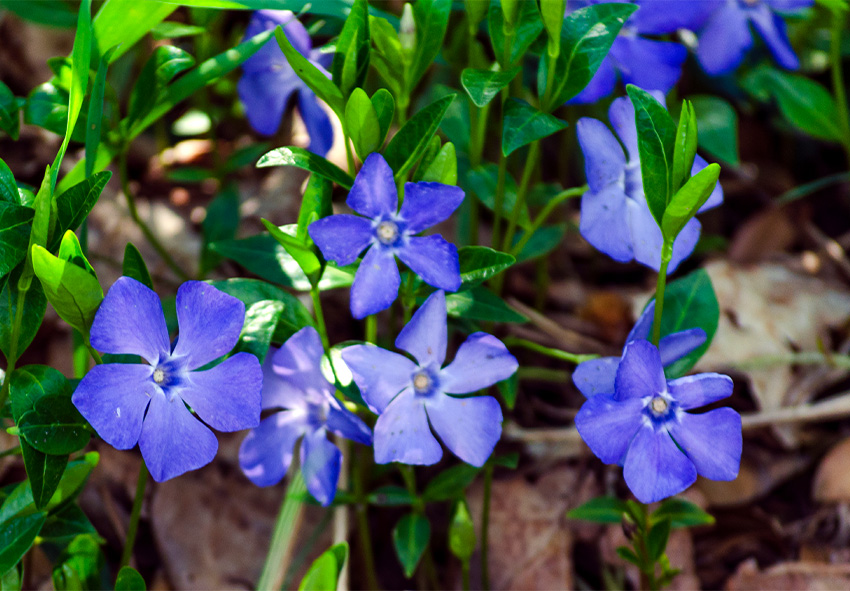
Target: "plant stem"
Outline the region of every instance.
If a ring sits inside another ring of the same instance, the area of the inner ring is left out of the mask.
[[[363,565],[366,577],[366,588],[374,590],[380,589],[373,554],[373,548],[368,520],[368,504],[365,497],[365,483],[367,479],[368,459],[368,448],[363,447],[359,451],[359,460],[353,474],[354,493],[357,500],[356,513]]]
[[[275,590],[280,588],[287,570],[291,558],[293,538],[300,526],[303,514],[303,506],[300,497],[306,490],[305,483],[299,467],[292,465],[290,469],[290,479],[273,532],[271,544],[257,586],[259,591]]]
[[[99,365],[104,363],[100,355],[91,345],[91,344],[86,342],[85,345],[88,351],[95,363]]]
[[[850,170],[850,114],[843,77],[841,47],[841,40],[844,21],[844,14],[836,9],[833,13],[830,48],[831,58],[831,74],[834,98],[837,106],[838,118],[838,123],[842,133],[842,143],[847,160],[848,168]]]
[[[500,226],[504,203],[507,168],[507,159],[500,147],[499,152],[499,161],[498,176],[496,194],[494,200],[494,220],[493,224],[491,245],[494,249],[498,247],[500,235]],[[503,53],[502,65],[504,70],[509,70],[512,64],[510,62],[510,50],[515,34],[514,28],[510,26],[509,30],[505,30],[505,43]],[[501,112],[500,139],[503,134],[505,108],[506,102],[509,97],[509,87],[503,87],[500,94],[501,102]]]
[[[462,571],[463,591],[470,591],[471,587],[470,578],[470,561],[471,560],[467,559],[462,562]]]
[[[571,353],[558,349],[551,348],[525,339],[514,337],[508,337],[502,340],[506,347],[518,346],[561,360],[577,364],[600,357],[599,355],[591,354],[577,354]]]
[[[182,281],[190,280],[190,276],[180,267],[168,251],[162,244],[150,228],[139,215],[134,196],[129,186],[129,181],[127,173],[127,147],[120,152],[119,159],[119,172],[121,183],[122,191],[127,202],[129,212],[134,222],[140,229],[148,241],[165,263],[178,277]]]
[[[568,199],[581,196],[588,190],[588,185],[584,186],[565,190],[557,194],[550,200],[533,221],[530,227],[523,233],[521,238],[513,248],[507,252],[514,256],[518,256],[534,234],[543,224],[549,217],[556,207]]]
[[[533,142],[529,150],[520,184],[516,196],[516,201],[509,219],[501,250],[505,252],[509,252],[513,240],[517,225],[517,221],[525,206],[528,190],[532,176],[539,166],[540,156],[540,141],[538,140]]]
[[[321,338],[324,349],[326,353],[330,350],[329,339],[327,333],[325,321],[320,296],[319,290],[317,286],[312,286],[310,290],[317,327],[317,331]]]
[[[670,259],[662,255],[662,260],[657,279],[655,298],[655,307],[653,323],[652,338],[652,343],[657,347],[659,343],[661,334],[661,326],[667,271]]]
[[[119,568],[129,565],[133,552],[135,541],[137,535],[140,516],[149,474],[149,472],[143,459],[140,465],[135,495],[121,559],[119,564]]]
[[[485,466],[482,511],[481,540],[481,561],[482,587],[484,591],[489,591],[490,587],[489,566],[489,520],[491,500],[491,492],[494,468],[492,462],[488,462]]]
[[[368,343],[375,344],[377,340],[377,319],[376,315],[371,315],[366,318],[365,325],[365,338],[364,340]]]

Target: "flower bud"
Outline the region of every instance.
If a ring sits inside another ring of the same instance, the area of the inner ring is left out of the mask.
[[[404,56],[409,60],[416,45],[416,25],[413,14],[413,9],[411,3],[405,3],[402,15],[400,22],[399,39]]]
[[[485,17],[489,8],[489,1],[485,0],[464,0],[464,3],[469,25],[470,32],[473,34],[477,31],[478,26]]]
[[[560,38],[562,25],[565,13],[566,0],[540,0],[540,9],[541,15],[548,37],[547,50],[550,57],[556,58],[560,51]]]
[[[501,5],[505,21],[505,22],[511,30],[516,23],[518,17],[519,5],[519,0],[502,0]]]

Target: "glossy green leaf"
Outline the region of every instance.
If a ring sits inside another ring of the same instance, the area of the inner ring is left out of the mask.
[[[16,358],[23,354],[32,341],[41,324],[46,308],[46,298],[39,282],[33,282],[23,296],[23,307],[21,315],[22,320],[14,347]],[[0,293],[0,350],[8,359],[13,348],[13,333],[12,329],[17,312],[20,294],[19,287],[19,281],[23,268],[23,263],[11,272]]]
[[[34,88],[27,97],[24,107],[24,122],[31,125],[35,125],[60,135],[64,134],[67,126],[68,114],[68,104],[69,96],[67,91],[59,86],[57,80],[53,79]],[[85,119],[82,118],[75,127],[72,137],[73,141],[85,141]]]
[[[121,568],[118,574],[115,585],[115,591],[146,591],[146,585],[144,580],[140,573],[131,567],[125,566]]]
[[[665,551],[671,530],[671,521],[668,519],[661,519],[651,527],[647,536],[647,549],[650,559],[654,561],[658,561]]]
[[[317,284],[322,274],[322,263],[319,259],[312,245],[303,240],[297,238],[297,225],[289,225],[278,227],[267,220],[261,219],[262,223],[273,237],[283,246],[286,251],[298,264],[304,274],[312,284]]]
[[[418,0],[413,5],[413,13],[416,30],[416,41],[414,53],[409,75],[409,90],[414,89],[429,67],[433,63],[440,51],[445,37],[452,6],[451,0]]]
[[[547,54],[553,58],[558,56],[560,52],[561,33],[566,10],[566,0],[540,0],[539,4],[542,20],[547,33]]]
[[[98,535],[96,530],[86,515],[76,503],[69,503],[58,511],[49,515],[39,535],[44,543],[56,546],[66,546],[77,536],[81,534]]]
[[[34,513],[34,514],[22,516],[0,523],[0,572],[4,573],[16,565],[31,547],[46,519],[46,513]]]
[[[505,87],[509,85],[519,72],[521,68],[517,66],[506,71],[497,71],[482,69],[474,69],[470,68],[464,69],[461,75],[461,84],[474,104],[479,107],[484,107]]]
[[[202,231],[202,242],[201,255],[199,264],[201,277],[217,266],[221,259],[220,255],[210,250],[208,245],[221,240],[227,240],[235,238],[240,219],[239,208],[239,196],[237,188],[234,184],[230,183],[225,185],[215,198],[211,202],[207,209],[206,215],[201,225]]]
[[[64,0],[40,0],[36,2],[22,2],[18,0],[0,0],[0,6],[27,21],[53,28],[73,29],[77,22],[77,15]]]
[[[519,378],[519,372],[514,372],[510,377],[497,383],[496,385],[507,407],[512,410],[515,406],[518,394]]]
[[[0,204],[0,277],[4,276],[12,271],[25,257],[30,238],[30,231],[34,213],[33,209],[2,200]]]
[[[253,354],[262,363],[266,357],[280,319],[285,309],[285,305],[281,302],[264,300],[253,304],[246,308],[244,324],[236,346],[233,352],[247,352]]]
[[[502,139],[502,154],[507,156],[522,147],[566,128],[567,123],[551,115],[538,110],[522,100],[512,98],[507,101],[505,108]]]
[[[661,226],[663,236],[672,243],[690,219],[692,219],[707,200],[715,188],[720,174],[720,165],[712,163],[689,179],[675,194],[667,206],[663,215]]]
[[[17,99],[8,87],[4,83],[0,82],[0,130],[5,131],[14,141],[19,138],[20,117],[19,115],[22,102]]]
[[[54,565],[52,576],[53,587],[57,591],[76,591],[82,589],[105,589],[109,583],[109,576],[105,558],[100,548],[99,539],[90,534],[81,534],[74,538],[62,553]]]
[[[461,291],[474,287],[508,268],[515,263],[515,258],[509,254],[505,253],[483,246],[466,246],[458,250],[460,269],[460,274],[462,282]]]
[[[384,88],[377,90],[371,98],[371,102],[377,117],[379,128],[379,146],[382,146],[385,139],[389,131],[394,115],[394,100],[392,94]]]
[[[100,9],[94,19],[93,28],[99,54],[104,55],[109,48],[119,46],[110,58],[110,63],[116,60],[130,49],[146,34],[169,16],[178,6],[159,2],[139,2],[135,0],[107,0]]]
[[[533,259],[547,254],[556,248],[562,243],[567,231],[567,224],[557,224],[559,225],[544,226],[536,230],[517,255],[516,259],[518,263]],[[523,233],[519,233],[514,239],[514,247],[523,239]]]
[[[715,523],[715,519],[698,506],[691,502],[681,498],[673,497],[663,501],[660,507],[650,515],[650,522],[654,524],[662,520],[670,520],[673,528],[692,527],[706,525],[711,525]]]
[[[354,0],[353,4],[337,39],[331,70],[333,84],[341,91],[341,100],[347,99],[356,87],[362,86],[368,71],[370,56],[370,37],[368,7],[368,0]],[[321,98],[325,98],[319,91],[314,90]],[[306,82],[310,87],[310,81],[303,78]],[[296,69],[300,77],[302,73]]]
[[[60,395],[70,396],[69,384],[66,378],[56,369],[43,365],[29,365],[17,368],[10,377],[10,397],[13,417],[17,424],[25,413],[34,410],[37,402],[44,397]]]
[[[467,183],[473,190],[480,202],[491,211],[495,211],[495,197],[498,181],[498,167],[492,163],[487,163],[467,173]],[[517,190],[516,182],[511,175],[507,174],[505,182],[505,191],[503,201],[502,213],[503,217],[511,216],[515,207]],[[531,224],[527,206],[521,208],[517,222],[520,228],[528,228]]]
[[[504,18],[500,2],[490,2],[488,17],[488,26],[493,50],[497,60],[503,69],[508,69],[517,64],[531,45],[540,35],[544,28],[535,2],[522,1],[518,3],[519,10],[514,30],[515,34],[509,47],[506,47],[507,41],[504,31]]]
[[[122,266],[122,275],[132,278],[140,282],[149,288],[153,290],[153,283],[152,279],[141,254],[137,248],[133,244],[128,242],[125,248]]]
[[[16,566],[10,569],[1,575],[0,576],[0,591],[22,591],[23,587],[23,581],[22,572],[23,564],[20,562],[20,567]]]
[[[597,523],[611,523],[618,524],[622,522],[624,514],[628,511],[627,504],[623,501],[614,497],[603,496],[594,498],[578,507],[567,512],[567,518],[592,522]]]
[[[66,231],[75,231],[90,212],[99,198],[112,175],[110,171],[102,171],[95,174],[65,191],[56,198],[57,220],[57,227],[51,241],[51,245],[48,250],[55,250]]]
[[[286,36],[281,27],[277,27],[274,32],[275,37],[290,65],[302,81],[337,114],[341,120],[344,116],[344,97],[339,88],[321,71],[315,66],[296,49],[292,45]]]
[[[462,497],[465,490],[474,480],[480,471],[480,468],[465,463],[461,463],[446,469],[441,472],[429,482],[422,494],[422,499],[428,502],[432,502],[452,500]]]
[[[414,181],[435,182],[450,185],[457,185],[457,159],[455,147],[451,142],[446,142],[440,149],[434,157],[428,164],[427,168],[420,174],[421,164],[414,177]]]
[[[671,190],[675,193],[689,179],[697,149],[698,137],[696,114],[690,102],[685,100],[682,105],[679,121],[676,131],[671,182]]]
[[[353,183],[353,178],[347,173],[324,158],[305,149],[292,146],[276,149],[264,154],[257,163],[256,167],[287,166],[294,166],[308,171],[323,177],[349,190]]]
[[[456,95],[450,94],[434,102],[417,112],[396,134],[385,149],[384,155],[387,162],[397,178],[404,176],[423,155],[431,139],[437,131],[444,115],[454,99]]]
[[[299,212],[297,226],[296,237],[306,244],[313,244],[308,232],[309,226],[314,221],[332,215],[333,211],[331,198],[332,194],[332,183],[320,175],[311,175],[307,183]]]
[[[336,591],[339,577],[343,569],[349,553],[348,542],[344,542],[335,545],[320,555],[311,565],[298,587],[299,591]]]
[[[624,560],[639,567],[640,568],[642,564],[640,560],[633,550],[625,546],[621,546],[616,548],[616,552],[619,557]]]
[[[726,101],[718,97],[706,95],[690,96],[696,116],[699,133],[698,143],[700,147],[715,158],[736,166],[740,163],[738,133],[738,117],[734,108]]]
[[[0,201],[18,205],[22,205],[20,195],[13,173],[0,157]],[[0,227],[5,227],[5,223],[4,225]]]
[[[205,27],[170,21],[160,23],[151,29],[151,33],[154,40],[160,40],[180,38],[200,35],[208,32]]]
[[[345,109],[345,121],[348,134],[354,145],[357,154],[363,161],[371,153],[379,149],[383,140],[378,115],[368,95],[360,88],[355,88],[351,93]]]
[[[517,323],[527,322],[527,318],[509,306],[504,300],[484,286],[479,285],[465,292],[446,294],[447,312],[449,316],[462,318],[470,320]]]
[[[68,460],[68,455],[49,455],[42,452],[29,445],[26,441],[21,441],[22,455],[30,486],[30,498],[38,510],[46,507],[58,488]]]
[[[109,61],[116,48],[112,46],[98,61],[98,66],[89,101],[89,105],[86,123],[85,148],[85,156],[86,176],[91,177],[95,170],[97,155],[102,133],[102,118],[104,103],[106,77]]]
[[[413,505],[416,500],[406,488],[397,486],[382,486],[373,491],[368,495],[367,499],[370,504],[381,506],[406,506]]]
[[[424,515],[417,513],[411,513],[401,518],[394,528],[392,533],[394,549],[407,578],[411,578],[430,540],[430,523]]]
[[[88,442],[90,438],[90,434],[86,427],[87,424],[67,395],[49,395],[40,398],[35,405],[35,409],[25,412],[20,418],[17,426],[22,437],[27,443],[38,451],[51,455],[66,455],[82,449]]]
[[[627,92],[635,108],[638,145],[644,191],[650,211],[660,227],[666,207],[673,195],[672,180],[676,126],[665,107],[647,92],[633,85],[627,85]]]
[[[142,118],[154,105],[168,84],[179,74],[195,65],[195,58],[177,46],[163,45],[156,48],[143,67],[130,95],[127,120],[128,125]]]
[[[465,500],[461,500],[456,503],[454,513],[449,528],[449,548],[452,554],[464,562],[469,561],[475,549],[477,542],[474,524]]]

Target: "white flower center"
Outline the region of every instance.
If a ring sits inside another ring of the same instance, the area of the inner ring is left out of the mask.
[[[660,415],[666,412],[668,408],[668,403],[663,397],[657,396],[652,399],[650,403],[651,410],[656,414]]]
[[[420,372],[415,375],[413,381],[413,385],[415,390],[420,393],[425,392],[429,389],[431,384],[431,380],[429,376],[424,372]]]
[[[153,376],[154,382],[158,384],[162,384],[164,382],[165,378],[165,374],[163,370],[161,369],[155,369]]]
[[[394,244],[398,236],[398,228],[395,222],[387,220],[380,223],[377,228],[377,236],[382,243],[387,245]]]

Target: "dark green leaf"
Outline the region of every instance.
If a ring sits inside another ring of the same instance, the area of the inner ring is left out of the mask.
[[[614,497],[596,497],[578,507],[567,512],[567,518],[592,522],[597,523],[621,523],[624,515],[628,510],[625,502]]]
[[[297,238],[297,225],[287,225],[278,227],[267,220],[261,219],[263,224],[269,232],[283,247],[286,251],[297,263],[311,284],[317,284],[322,272],[322,263],[319,259],[311,243]]]
[[[8,570],[7,572],[0,575],[0,590],[5,591],[22,591],[23,587],[23,579],[22,574],[23,564],[19,562],[19,565]]]
[[[519,372],[514,372],[510,377],[497,383],[497,387],[507,407],[512,410],[514,408],[518,394],[519,376]]]
[[[313,244],[308,232],[309,225],[319,219],[332,215],[332,184],[326,179],[318,175],[311,175],[307,183],[298,216],[296,238],[309,245]]]
[[[290,65],[302,81],[337,114],[341,120],[344,116],[344,97],[340,90],[331,80],[296,49],[292,45],[281,27],[277,27],[274,32],[275,37]]]
[[[385,140],[394,116],[394,100],[392,94],[384,88],[378,90],[372,95],[371,102],[376,113],[379,126],[379,147],[383,145],[384,140]]]
[[[19,191],[14,177],[12,172],[3,160],[0,157],[0,200],[9,203],[17,205],[22,204]]]
[[[460,500],[456,505],[452,520],[449,527],[449,547],[453,555],[454,555],[464,562],[469,561],[475,549],[477,541],[476,538],[475,527],[471,517],[465,500]]]
[[[505,87],[514,79],[521,68],[517,66],[507,71],[498,71],[468,68],[463,70],[461,77],[461,83],[474,104],[479,107],[484,107]]]
[[[410,495],[409,491],[405,488],[397,486],[385,486],[377,489],[368,495],[367,499],[370,504],[381,506],[408,506],[415,504],[415,499]]]
[[[679,121],[676,132],[671,183],[671,190],[675,193],[687,181],[690,176],[697,148],[698,136],[696,114],[690,102],[685,100],[682,105]]]
[[[651,560],[656,561],[664,554],[671,530],[671,520],[666,518],[660,520],[651,527],[647,537],[647,549]]]
[[[20,2],[20,0],[1,0],[0,6],[27,21],[53,28],[68,29],[73,29],[77,22],[77,15],[64,0],[40,0],[36,2]]]
[[[482,246],[467,246],[459,249],[458,253],[460,268],[460,273],[462,282],[461,291],[474,287],[513,265],[516,261],[512,255]]]
[[[531,45],[539,36],[543,29],[543,25],[535,2],[520,1],[518,17],[515,27],[515,35],[510,46],[505,48],[507,41],[504,33],[503,14],[500,2],[491,2],[488,17],[488,25],[492,45],[496,58],[504,70],[516,65]]]
[[[397,555],[407,578],[411,578],[430,540],[430,523],[424,515],[417,513],[413,513],[403,516],[393,530],[393,544]]]
[[[507,156],[516,150],[534,141],[541,139],[566,128],[567,123],[551,115],[538,110],[522,100],[512,98],[506,103],[503,127],[502,142],[502,149],[503,155]]]
[[[87,424],[67,395],[48,395],[40,398],[35,405],[35,409],[25,412],[21,417],[18,423],[20,434],[27,443],[40,452],[52,455],[66,455],[82,449],[88,442],[90,438],[90,432],[85,428]]]
[[[0,524],[0,572],[4,573],[16,565],[31,547],[46,519],[46,513],[36,513],[30,515],[20,516]]]
[[[258,162],[256,167],[287,166],[295,166],[311,172],[328,179],[349,190],[353,183],[353,178],[340,168],[321,157],[305,149],[292,146],[275,149],[262,156]]]
[[[647,92],[633,85],[627,85],[627,91],[635,108],[638,145],[644,192],[651,213],[660,227],[666,207],[673,195],[672,182],[674,150],[676,135],[676,126],[665,107]]]
[[[517,263],[529,260],[545,255],[552,251],[562,242],[567,230],[566,224],[559,224],[551,226],[545,226],[536,230],[517,256]],[[515,247],[523,237],[524,232],[519,234],[513,242]]]
[[[54,79],[38,86],[28,95],[24,108],[24,123],[35,125],[60,135],[64,134],[67,126],[68,114],[68,102],[69,98],[68,91],[58,86],[58,82]],[[85,141],[85,118],[77,122],[72,138],[75,141]]]
[[[152,279],[141,254],[133,244],[128,242],[125,248],[122,269],[122,275],[135,279],[153,290],[153,284]]]
[[[362,86],[368,71],[370,56],[370,39],[368,5],[367,0],[355,0],[345,21],[343,28],[337,40],[331,71],[333,83],[341,92],[341,101],[349,96],[356,87]],[[319,91],[314,90],[321,98],[325,98]],[[302,77],[307,84],[312,87],[310,81]],[[301,72],[296,70],[301,77]]]
[[[73,186],[56,198],[57,216],[57,230],[52,238],[49,250],[54,251],[66,231],[75,231],[86,217],[94,206],[112,175],[110,171],[102,171]]]
[[[419,0],[413,4],[413,14],[416,27],[416,42],[414,51],[413,62],[410,68],[409,90],[414,89],[428,68],[434,61],[439,53],[445,37],[452,6],[451,0]]]
[[[616,549],[617,555],[624,560],[637,566],[641,568],[642,563],[633,550],[625,546],[621,546]]]
[[[97,535],[97,531],[85,514],[76,503],[69,503],[56,513],[50,514],[39,535],[47,543],[57,546],[65,546],[77,536],[83,534]]]
[[[355,88],[351,94],[345,109],[345,121],[348,134],[354,145],[357,154],[363,161],[371,153],[379,149],[383,140],[377,113],[367,94],[360,88]]]
[[[255,303],[246,309],[244,324],[234,352],[247,352],[256,356],[261,363],[264,361],[275,332],[285,308],[283,302],[267,300]]]
[[[110,59],[110,63],[116,60],[127,51],[147,33],[168,17],[177,8],[177,4],[172,4],[156,2],[138,2],[138,0],[108,0],[97,13],[93,25],[98,52],[103,56],[109,48],[119,46]]]
[[[338,584],[338,580],[349,554],[347,541],[333,546],[318,557],[312,564],[299,585],[299,591],[336,591]]]
[[[0,204],[0,277],[5,276],[25,258],[30,236],[30,231],[34,213],[33,209],[2,200]]]
[[[214,268],[220,261],[220,255],[210,250],[209,245],[215,242],[235,238],[240,219],[239,214],[239,196],[235,184],[228,183],[210,203],[207,209],[207,213],[202,223],[202,234],[203,240],[199,266],[201,276],[205,275]]]
[[[653,524],[665,519],[670,520],[673,528],[691,527],[705,525],[710,525],[715,523],[715,519],[696,505],[684,499],[673,497],[665,500],[657,510],[651,514],[650,519]]]
[[[440,149],[424,171],[420,172],[422,165],[418,168],[414,177],[414,181],[437,182],[449,185],[457,185],[457,159],[455,147],[452,142],[448,142],[440,148]]]
[[[433,478],[426,487],[422,495],[423,500],[430,502],[451,500],[459,498],[463,495],[464,490],[470,485],[480,471],[480,468],[463,463],[451,467],[443,471]]]
[[[456,95],[450,94],[432,103],[415,114],[398,132],[389,143],[384,153],[385,158],[397,178],[403,177],[421,157],[438,128],[446,111],[454,99]]]
[[[467,182],[481,203],[491,211],[495,211],[495,197],[498,181],[498,167],[492,163],[487,163],[467,173]],[[506,217],[512,215],[516,202],[517,187],[515,181],[511,175],[507,173],[505,181],[502,215]],[[531,224],[527,206],[521,209],[517,223],[520,228],[528,228]]]
[[[21,103],[4,83],[0,82],[0,128],[8,134],[13,140],[17,140],[19,136],[20,119],[19,114]]]
[[[666,208],[662,218],[661,228],[664,239],[672,243],[686,225],[709,198],[715,187],[720,173],[720,165],[712,163],[689,179],[673,196]]]
[[[121,568],[118,574],[115,585],[115,591],[146,591],[146,585],[142,576],[134,568],[127,566]]]
[[[527,318],[510,307],[504,300],[484,286],[480,285],[469,290],[459,293],[446,294],[447,312],[449,316],[463,318],[469,320],[517,323],[527,322]]]
[[[179,74],[195,65],[195,58],[185,51],[175,46],[164,45],[156,48],[145,64],[132,90],[129,101],[127,125],[131,125],[148,113],[170,82]]]
[[[56,591],[76,591],[82,589],[104,589],[109,584],[105,558],[99,547],[99,539],[90,534],[81,534],[72,540],[72,541],[62,553],[54,566],[52,576],[53,586]]]
[[[17,424],[26,412],[35,410],[36,404],[41,398],[60,395],[70,396],[70,387],[66,378],[56,369],[42,365],[28,365],[16,368],[10,377],[10,397],[13,418]]]
[[[112,46],[99,60],[95,79],[90,97],[87,118],[85,142],[85,158],[86,176],[90,177],[94,172],[97,158],[97,154],[102,134],[102,116],[104,104],[106,77],[109,60],[116,48]]]
[[[696,114],[699,135],[698,142],[700,147],[714,157],[730,164],[737,166],[740,162],[738,146],[738,118],[735,109],[726,101],[717,97],[705,95],[689,97]]]
[[[33,282],[23,296],[23,308],[21,316],[22,320],[14,348],[18,357],[25,351],[32,341],[40,326],[46,310],[46,298],[39,282]],[[19,300],[19,290],[18,285],[23,267],[23,263],[12,271],[0,293],[0,350],[8,358],[12,349],[13,333],[12,329],[17,312]]]
[[[36,508],[41,509],[45,508],[55,493],[59,485],[68,460],[68,455],[48,455],[32,447],[25,441],[21,441],[22,455],[30,486],[30,497]]]

